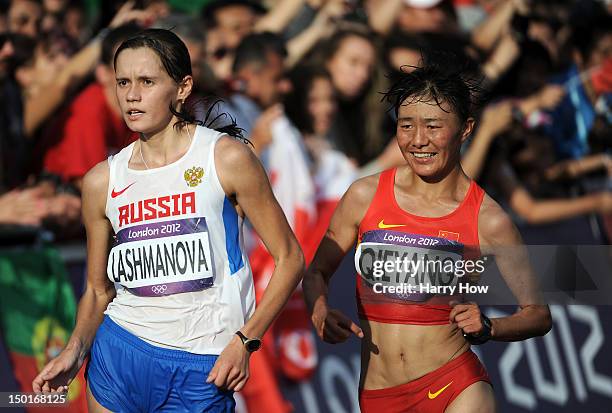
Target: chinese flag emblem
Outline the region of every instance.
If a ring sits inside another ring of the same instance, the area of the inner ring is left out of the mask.
[[[443,238],[458,242],[459,240],[459,233],[441,230],[439,230],[438,236],[439,238]]]

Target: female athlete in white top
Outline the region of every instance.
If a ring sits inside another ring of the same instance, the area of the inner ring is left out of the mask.
[[[234,402],[219,401],[217,391],[229,393],[240,390],[247,381],[249,354],[258,348],[262,336],[301,279],[303,267],[302,252],[271,190],[265,171],[249,147],[237,139],[201,126],[185,110],[184,103],[192,89],[191,65],[186,47],[172,32],[150,28],[123,43],[115,54],[118,99],[126,125],[141,135],[139,140],[95,167],[85,176],[83,188],[83,218],[87,233],[87,286],[79,304],[76,326],[66,347],[59,356],[47,364],[33,382],[34,391],[65,392],[91,350],[88,372],[88,402],[90,411],[189,410],[232,411]],[[247,217],[275,259],[276,267],[263,299],[254,311],[252,278],[242,243],[242,217]],[[157,384],[168,391],[160,396]],[[207,400],[192,400],[206,394]],[[171,381],[181,374],[186,375],[180,380]],[[185,373],[195,369],[197,374]]]

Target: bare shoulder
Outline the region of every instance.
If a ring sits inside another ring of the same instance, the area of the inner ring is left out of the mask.
[[[238,168],[248,166],[249,162],[258,161],[256,156],[247,144],[229,136],[223,136],[217,141],[215,149],[215,157],[217,166],[232,168]]]
[[[344,197],[345,199],[355,206],[360,205],[369,205],[375,195],[378,184],[380,173],[372,175],[370,175],[359,179],[352,183],[348,189]]]
[[[351,224],[357,227],[365,215],[375,194],[378,184],[379,173],[375,175],[367,176],[359,179],[352,183],[342,198],[336,210],[335,214],[340,220],[341,225],[347,225]]]
[[[484,247],[489,246],[515,244],[520,241],[520,236],[516,228],[509,215],[503,209],[500,205],[487,194],[485,194],[480,210],[478,218],[478,232],[480,245]]]
[[[83,215],[85,222],[95,217],[97,218],[105,215],[105,210],[106,206],[110,173],[110,168],[106,160],[99,163],[87,172],[83,179],[82,193]]]
[[[97,164],[87,172],[83,179],[83,193],[92,193],[90,194],[102,193],[106,197],[109,182],[110,170],[109,165],[107,160],[105,160]]]
[[[223,136],[217,142],[215,148],[215,164],[219,180],[226,194],[233,197],[240,190],[244,191],[246,187],[254,190],[261,185],[268,185],[267,176],[258,158],[248,145],[243,142],[228,136]]]

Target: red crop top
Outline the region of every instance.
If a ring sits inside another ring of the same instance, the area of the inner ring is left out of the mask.
[[[480,257],[478,234],[478,214],[484,195],[482,188],[472,181],[464,199],[454,211],[442,217],[420,217],[402,210],[397,203],[394,192],[396,168],[381,172],[376,193],[359,227],[358,242],[354,263],[358,269],[356,295],[360,318],[384,323],[436,325],[449,323],[450,301],[460,298],[457,286],[454,291],[447,287],[464,282],[457,261],[474,260]]]

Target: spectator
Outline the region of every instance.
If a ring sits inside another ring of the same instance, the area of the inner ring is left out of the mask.
[[[314,66],[301,66],[296,68],[291,72],[290,77],[294,86],[292,92],[287,95],[284,104],[289,118],[296,126],[303,135],[306,146],[313,161],[312,174],[316,192],[316,224],[312,227],[308,238],[302,246],[308,263],[312,257],[329,224],[329,221],[338,202],[350,185],[356,178],[356,169],[352,162],[342,153],[331,148],[327,136],[330,132],[337,108],[337,97],[329,74],[325,69]]]
[[[270,126],[272,121],[282,115],[282,109],[277,105],[281,100],[282,96],[290,90],[291,86],[286,76],[284,62],[287,53],[282,38],[270,33],[248,35],[239,45],[233,65],[232,89],[236,91],[228,100],[229,107],[223,111],[235,115],[238,126],[244,129],[246,134],[254,145],[257,152],[261,152],[271,140]]]
[[[351,25],[336,32],[318,48],[321,54],[315,61],[320,61],[329,72],[339,98],[339,106],[338,113],[330,139],[333,147],[341,151],[358,164],[363,164],[375,157],[393,135],[393,129],[390,121],[388,127],[384,128],[384,121],[389,120],[381,103],[379,93],[383,81],[377,68],[377,45],[373,39],[373,33],[366,27],[359,25]]]
[[[386,38],[384,51],[386,67],[389,74],[394,78],[399,70],[406,71],[414,70],[420,64],[423,57],[432,52],[441,52],[450,53],[458,57],[467,58],[466,53],[467,44],[461,39],[446,34],[434,33],[407,34],[399,32],[394,32]]]
[[[3,109],[0,113],[0,224],[10,224],[39,225],[44,215],[38,207],[39,194],[31,191],[21,192],[16,190],[7,192],[25,180],[23,174],[19,173],[20,169],[18,161],[23,159],[23,139],[21,139],[21,103],[18,86],[11,75],[10,61],[15,52],[13,41],[7,34],[0,34],[0,98],[4,104]]]
[[[81,201],[77,197],[67,194],[55,194],[55,189],[43,184],[35,187],[23,188],[27,178],[24,166],[28,158],[28,154],[22,126],[23,119],[22,110],[22,104],[19,86],[14,77],[15,69],[15,60],[11,63],[11,59],[15,57],[15,39],[18,35],[1,34],[0,39],[0,100],[4,103],[3,110],[0,114],[0,224],[10,224],[36,226],[40,226],[44,219],[50,225],[57,225],[64,226],[77,220]],[[21,36],[21,40],[28,38]]]
[[[3,103],[0,120],[0,193],[13,188],[25,182],[25,173],[24,166],[26,159],[25,146],[22,123],[23,119],[21,94],[19,86],[15,78],[15,37],[7,34],[1,34],[0,39],[0,98]]]
[[[563,164],[555,164],[554,152],[550,141],[533,131],[526,131],[516,126],[498,139],[496,149],[483,176],[487,185],[496,190],[497,199],[504,203],[525,223],[532,225],[555,223],[582,215],[593,213],[606,215],[612,213],[612,192],[606,190],[579,196],[571,196],[564,187],[555,184],[550,178],[561,177],[563,170],[574,170],[574,177],[598,168],[604,169],[610,162],[609,158],[601,158],[601,163],[585,159],[583,163],[592,163],[589,168],[585,167],[580,171]],[[577,163],[576,168],[582,168]],[[496,121],[500,122],[499,115]]]
[[[556,68],[560,65],[566,57],[563,52],[562,47],[567,42],[570,31],[567,22],[569,19],[569,8],[567,2],[560,0],[543,2],[533,2],[526,30],[526,34],[528,38],[540,42],[547,50]]]
[[[222,82],[227,82],[231,75],[231,68],[235,51],[243,38],[249,34],[268,32],[275,33],[280,35],[287,30],[292,20],[301,10],[304,0],[285,0],[281,2],[277,2],[267,11],[259,2],[251,0],[213,0],[204,7],[202,15],[208,29],[207,38],[207,62],[218,80]],[[323,7],[319,3],[321,13],[317,17],[309,30],[304,30],[298,38],[291,42],[287,46],[291,59],[291,64],[295,63],[320,37],[322,33],[321,26],[325,25],[328,15],[335,14],[330,9],[336,9],[344,0],[329,0]]]
[[[157,20],[153,27],[171,29],[184,42],[188,49],[192,64],[192,71],[196,90],[206,88],[206,85],[202,84],[202,78],[204,74],[205,42],[205,34],[200,20],[194,17],[186,15],[174,13]]]
[[[285,71],[284,59],[287,54],[282,39],[277,35],[267,32],[254,34],[245,37],[237,48],[233,68],[232,86],[237,92],[230,96],[224,109],[237,119],[238,126],[243,128],[263,162],[271,182],[274,194],[299,242],[303,246],[316,218],[315,193],[308,160],[303,149],[302,137],[286,117],[280,103],[284,95],[292,89]],[[310,376],[316,366],[316,350],[300,291],[296,291],[290,300],[289,308],[280,315],[270,332],[263,340],[268,343],[266,351],[252,358],[252,379],[245,387],[243,394],[250,411],[266,411],[282,413],[293,410],[279,390],[274,367],[278,366],[285,375],[294,380],[301,380]],[[255,283],[256,297],[261,297],[267,285],[275,263],[260,241],[254,239],[249,255]],[[298,356],[291,343],[298,342],[302,350]]]
[[[38,36],[42,17],[42,8],[39,1],[31,0],[12,0],[8,13],[8,17],[9,31],[26,35],[36,38]]]
[[[52,50],[58,44],[53,45],[45,39],[37,40],[29,36],[18,34],[13,36],[17,52],[15,55],[15,77],[22,91],[23,97],[26,103],[33,101],[45,91],[47,85],[57,80],[57,75],[67,63],[69,57],[65,51],[60,49]]]
[[[231,75],[231,67],[235,51],[242,39],[253,31],[258,17],[265,13],[265,9],[256,2],[248,0],[215,0],[210,2],[203,8],[202,15],[207,31],[207,60],[217,78],[221,80],[227,80]]]
[[[264,162],[276,196],[309,259],[345,186],[358,174],[370,174],[406,162],[394,138],[393,114],[379,102],[386,83],[394,80],[400,68],[406,72],[433,51],[443,50],[479,62],[479,70],[487,77],[482,85],[494,102],[485,109],[461,160],[465,171],[491,190],[521,226],[542,234],[537,240],[552,238],[542,225],[547,223],[558,232],[574,233],[575,222],[592,229],[593,215],[610,211],[609,171],[612,140],[610,30],[610,15],[600,1],[584,0],[353,0],[139,0],[6,0],[0,1],[0,198],[0,224],[61,227],[60,235],[67,233],[66,222],[78,222],[79,198],[63,191],[78,185],[85,170],[134,139],[121,121],[115,100],[115,80],[109,65],[113,32],[101,43],[108,31],[104,29],[119,11],[112,26],[136,19],[141,26],[172,29],[188,46],[196,89],[185,103],[197,119],[217,129],[232,128],[228,118],[215,118],[218,109],[233,115]],[[299,313],[284,314],[272,330],[271,356],[261,378],[245,397],[252,411],[283,412],[291,409],[274,382],[276,365],[291,379],[307,378],[316,364],[316,351],[308,351],[307,369],[286,368],[287,353],[279,344],[288,327],[302,328]],[[257,278],[257,295],[262,293],[274,263],[261,245],[246,233],[252,265]],[[212,109],[201,97],[213,95],[226,96],[226,102]],[[59,176],[55,184],[44,179],[43,167]],[[28,175],[28,164],[35,164],[38,175]],[[190,9],[190,17],[175,12]],[[473,14],[461,16],[460,8]]]
[[[70,182],[80,189],[83,177],[87,171],[108,156],[135,140],[137,136],[128,129],[123,120],[115,94],[116,84],[112,63],[114,54],[119,44],[139,31],[138,26],[122,26],[108,33],[102,43],[101,60],[95,70],[96,81],[85,88],[51,124],[42,140],[44,155],[43,167],[45,171],[61,176],[65,182]]]
[[[401,10],[397,20],[398,29],[404,32],[419,33],[421,32],[454,33],[458,34],[459,30],[456,13],[453,4],[451,0],[405,0],[404,5]]]
[[[591,151],[588,139],[599,113],[608,125],[612,125],[612,118],[609,114],[612,103],[612,89],[595,90],[591,75],[598,70],[603,70],[604,61],[612,58],[612,17],[604,12],[595,17],[574,25],[571,43],[573,47],[573,63],[566,72],[554,78],[555,83],[565,86],[567,90],[567,95],[552,113],[552,120],[546,132],[554,141],[557,153],[560,158],[572,158],[576,159],[586,155]]]
[[[41,24],[41,31],[46,34],[61,34],[80,44],[84,43],[84,36],[87,35],[86,30],[86,19],[84,5],[81,0],[47,0],[43,2],[44,13]]]
[[[81,83],[94,69],[99,59],[101,47],[101,35],[94,38],[74,56],[67,60],[65,64],[54,66],[55,71],[45,70],[44,63],[34,77],[39,85],[38,89],[45,92],[26,96],[24,103],[24,117],[23,124],[25,137],[33,137],[38,129],[48,118],[68,97],[73,88]],[[132,2],[127,2],[119,10],[109,25],[109,29],[134,21],[142,22],[150,19],[154,16],[151,11],[134,9]]]
[[[222,41],[222,45],[229,50],[235,50],[238,46],[243,38],[253,31],[258,17],[264,14],[265,10],[259,3],[249,0],[213,0],[205,6],[202,13],[205,25],[208,31],[211,36],[218,36]]]
[[[456,11],[451,0],[368,0],[365,5],[368,12],[370,25],[377,32],[384,35],[388,33],[394,28],[407,33],[438,32],[452,33],[459,34],[459,28]]]
[[[569,170],[574,178],[593,170],[606,168],[606,158],[587,160],[579,165],[558,164],[552,142],[540,132],[549,121],[543,111],[555,107],[565,94],[564,89],[557,85],[545,85],[552,64],[545,47],[537,42],[529,40],[522,43],[521,56],[500,83],[505,85],[504,94],[514,93],[513,101],[506,100],[485,109],[471,144],[463,156],[462,164],[469,177],[478,178],[495,194],[497,199],[508,207],[520,221],[529,225],[539,225],[553,222],[557,224],[564,220],[591,213],[608,214],[611,210],[612,193],[606,191],[592,193],[576,197],[563,185],[558,184],[561,177],[569,177]],[[481,163],[486,163],[485,170],[480,172]],[[498,93],[502,93],[502,87],[497,87]]]
[[[301,132],[306,140],[313,139],[324,139],[330,131],[337,108],[337,97],[329,73],[323,68],[316,66],[301,66],[294,69],[290,74],[292,89],[291,93],[286,96],[284,103],[289,118]]]

